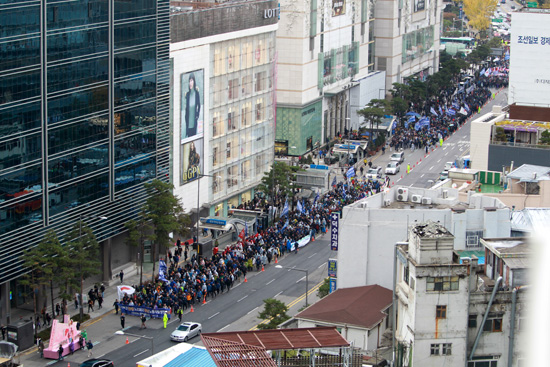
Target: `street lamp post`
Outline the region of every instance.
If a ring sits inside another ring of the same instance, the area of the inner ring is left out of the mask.
[[[84,315],[83,306],[83,294],[82,296],[83,288],[83,281],[82,270],[80,267],[80,291],[79,296],[80,316],[80,320],[82,323],[83,319],[83,313]],[[104,220],[108,219],[108,218],[104,216],[90,215],[83,215],[81,212],[79,215],[79,241],[81,240],[82,234],[82,219],[85,218],[98,218],[102,220]]]
[[[294,270],[296,271],[305,272],[306,276],[306,296],[305,300],[306,304],[306,307],[308,307],[308,292],[309,288],[308,281],[308,275],[309,271],[306,269],[302,269],[294,267],[287,267],[279,265],[275,265],[275,268],[282,269]]]
[[[144,336],[133,334],[128,333],[121,330],[119,330],[114,333],[117,335],[124,335],[138,338],[142,339],[146,339],[151,341],[151,355],[154,355],[154,338],[152,337]]]

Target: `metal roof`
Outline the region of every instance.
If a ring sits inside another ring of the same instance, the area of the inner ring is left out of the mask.
[[[511,224],[512,230],[525,232],[540,231],[546,228],[550,222],[550,208],[526,208],[520,211],[513,211],[512,214]]]
[[[188,351],[181,354],[163,366],[164,367],[178,367],[182,366],[189,367],[216,367],[215,363],[207,350],[197,348],[193,348]]]
[[[264,348],[221,339],[211,336],[217,334],[202,334],[201,337],[203,343],[207,349],[215,363],[219,367],[277,367],[277,365]]]
[[[245,331],[209,333],[201,334],[204,336],[242,344],[265,348],[267,350],[277,350],[309,348],[324,348],[349,346],[351,344],[346,340],[342,336],[335,327],[316,327],[314,328],[297,328],[287,329],[265,330]]]
[[[541,180],[550,180],[550,176],[549,175],[550,171],[550,167],[541,166],[526,164],[524,164],[519,167],[507,175],[507,178],[517,179],[523,182],[537,182]]]

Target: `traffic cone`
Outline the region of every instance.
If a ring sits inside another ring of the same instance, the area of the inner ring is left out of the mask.
[[[70,367],[70,362],[68,362],[68,366],[66,367]]]
[[[315,237],[311,237],[311,242],[314,242],[315,241]]]
[[[264,269],[264,265],[262,263],[262,268],[261,270],[263,273]]]
[[[126,344],[129,344],[129,340],[127,336],[126,340]]]
[[[191,304],[190,312],[193,313],[194,311],[194,309],[192,305]]]
[[[247,283],[248,282],[246,277],[245,275],[244,282],[245,283]]]
[[[206,298],[204,298],[202,304],[206,304]]]
[[[276,256],[275,259],[275,264],[278,264],[278,260]]]

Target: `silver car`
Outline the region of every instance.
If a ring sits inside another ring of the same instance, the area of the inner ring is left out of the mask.
[[[176,330],[171,333],[170,338],[171,340],[181,342],[181,341],[186,342],[190,339],[201,334],[202,328],[201,323],[189,322],[184,322],[178,326]]]
[[[395,161],[392,161],[388,163],[385,169],[385,174],[397,174],[400,170],[400,166],[399,162]]]

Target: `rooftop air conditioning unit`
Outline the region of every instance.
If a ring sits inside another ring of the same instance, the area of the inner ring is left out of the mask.
[[[447,199],[448,197],[448,190],[443,190],[442,193],[442,197],[443,199]]]
[[[385,200],[384,202],[384,206],[387,207],[389,207],[391,204],[391,200]]]
[[[432,198],[428,197],[424,197],[423,199],[422,197],[422,204],[427,205],[431,205],[432,203]]]
[[[411,198],[411,202],[416,203],[421,203],[422,200],[422,196],[420,195],[412,195]]]
[[[368,207],[368,203],[366,202],[363,202],[359,203],[358,207],[361,209],[367,209]]]
[[[407,201],[408,199],[408,189],[406,188],[401,187],[397,189],[397,201]]]

